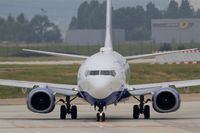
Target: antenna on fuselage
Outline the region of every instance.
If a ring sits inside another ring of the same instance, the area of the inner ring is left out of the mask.
[[[111,0],[107,0],[106,16],[106,30],[105,41],[105,45],[102,50],[113,50],[112,43],[112,2]]]

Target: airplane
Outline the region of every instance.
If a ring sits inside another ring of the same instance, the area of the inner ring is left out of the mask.
[[[0,85],[17,87],[30,89],[27,98],[27,106],[30,111],[37,113],[49,113],[53,111],[57,103],[55,99],[56,95],[59,94],[65,96],[65,99],[61,99],[58,101],[63,103],[60,107],[60,119],[66,119],[66,115],[71,115],[71,119],[77,119],[77,105],[71,105],[71,103],[74,99],[78,97],[83,99],[94,107],[94,109],[98,108],[96,116],[96,121],[100,122],[105,121],[105,116],[104,109],[108,106],[113,104],[116,105],[120,102],[127,100],[128,97],[133,97],[138,100],[139,104],[133,106],[133,119],[138,119],[143,114],[145,119],[150,119],[150,106],[145,103],[151,101],[153,108],[156,112],[163,113],[167,113],[176,111],[180,108],[181,102],[180,96],[176,88],[183,88],[192,86],[196,86],[200,85],[200,79],[195,80],[191,80],[168,82],[145,84],[132,85],[128,84],[130,77],[130,68],[127,60],[131,60],[168,54],[186,51],[189,50],[182,50],[147,54],[123,57],[123,56],[113,50],[112,43],[112,37],[111,33],[112,27],[112,21],[111,17],[112,13],[112,0],[107,0],[106,15],[106,30],[105,43],[104,47],[100,48],[99,52],[91,56],[75,55],[71,54],[59,53],[43,51],[27,49],[22,50],[32,52],[43,54],[76,58],[84,60],[79,69],[77,76],[77,85],[61,84],[39,82],[12,80],[0,79]],[[145,99],[145,95],[152,95],[152,99]]]

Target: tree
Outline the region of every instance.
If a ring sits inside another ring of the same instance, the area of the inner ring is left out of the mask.
[[[175,0],[171,0],[168,6],[165,16],[167,18],[178,18],[179,14],[179,8],[178,4]]]
[[[167,43],[165,43],[160,47],[160,51],[171,51],[172,49],[171,44]]]
[[[87,28],[88,26],[87,27],[88,23],[88,18],[87,20],[89,11],[89,5],[87,1],[86,1],[80,5],[78,9],[77,20],[78,20],[77,23],[77,28],[80,29]]]
[[[136,27],[139,27],[137,26],[142,27],[140,26],[144,27],[145,21],[145,11],[143,7],[141,6],[136,6],[135,14],[134,18]]]
[[[0,41],[4,41],[5,39],[4,40],[5,36],[5,24],[6,20],[5,19],[0,17]]]
[[[133,40],[146,40],[147,36],[146,32],[145,21],[146,17],[145,16],[145,11],[143,7],[142,6],[138,6],[136,7],[132,7],[122,8],[115,10],[113,16],[114,16],[113,20],[114,18],[113,24],[114,28],[125,29],[125,34],[126,40],[130,41]]]
[[[177,50],[182,50],[186,49],[184,45],[179,45],[177,48]]]
[[[6,39],[3,41],[16,41],[16,37],[17,31],[16,21],[14,17],[10,14],[9,15],[7,18],[7,21],[4,26],[5,30],[5,33],[4,34],[6,35],[4,39]]]
[[[194,10],[192,9],[190,4],[188,0],[182,0],[179,10],[179,14],[180,16],[178,17],[185,18],[190,18],[194,17]]]
[[[146,5],[147,10],[146,8],[146,13],[147,17],[156,19],[157,18],[161,18],[162,16],[162,15],[161,11],[157,8],[156,8],[154,3],[151,2]]]
[[[15,23],[15,19],[10,13],[7,18],[7,22],[10,23]]]
[[[101,29],[105,28],[105,24],[106,12],[106,2],[101,3],[101,4],[97,1],[91,1],[90,5],[89,8],[90,6],[90,11],[88,15],[88,21],[89,19],[88,26],[89,28],[94,29]]]
[[[28,20],[26,20],[25,16],[22,12],[17,18],[17,22],[23,24],[28,22]]]
[[[16,20],[17,32],[16,30],[17,34],[15,35],[16,37],[16,42],[27,42],[27,41],[29,37],[31,32],[30,31],[29,21],[28,21],[23,13],[21,13],[21,14],[17,16]],[[27,34],[28,33],[30,34]]]
[[[117,29],[123,29],[125,30],[125,34],[126,40],[131,40],[131,39],[133,36],[133,30],[135,27],[134,21],[134,17],[136,12],[134,11],[137,10],[133,7],[129,7],[125,8],[123,7],[117,10],[113,13],[113,27]]]
[[[145,26],[147,29],[147,35],[150,37],[147,39],[150,39],[151,31],[151,20],[154,19],[162,18],[162,14],[160,10],[159,12],[159,9],[155,7],[155,5],[151,2],[147,4],[146,7],[146,17],[145,24],[146,22]]]
[[[174,0],[170,0],[170,2],[166,11],[162,11],[157,8],[153,2],[148,3],[146,6],[146,11],[142,6],[130,7],[122,7],[118,9],[113,10],[113,28],[118,29],[124,29],[125,31],[125,36],[126,40],[130,41],[135,40],[146,40],[150,39],[151,33],[151,20],[153,19],[170,18],[181,18],[196,17],[200,17],[200,9],[196,12],[192,9],[188,1],[189,0],[182,0],[182,2],[180,7],[179,9],[178,3]],[[96,0],[93,0],[89,2],[86,1],[81,4],[78,9],[78,12],[77,17],[73,17],[69,26],[69,29],[104,29],[105,27],[106,2],[100,3]]]
[[[199,8],[196,12],[195,16],[196,18],[200,18],[200,10]]]
[[[38,42],[42,42],[46,41],[44,39],[44,35],[48,28],[51,27],[51,24],[47,16],[41,15],[37,15],[33,17],[30,23],[32,30],[33,34],[32,32],[32,38],[33,40],[31,41]]]
[[[54,25],[53,25],[51,29],[50,29],[44,33],[44,41],[47,42],[52,42],[56,43],[57,42],[61,42],[62,41],[61,36],[60,30],[59,30],[58,26]]]
[[[77,29],[78,25],[78,21],[76,17],[72,17],[71,21],[69,25],[69,29]]]
[[[105,27],[105,23],[106,7],[106,2],[100,3],[96,0],[92,0],[92,1],[88,3],[87,1],[83,2],[79,7],[78,10],[77,17],[72,17],[71,24],[70,22],[69,29],[96,29],[103,28]]]
[[[5,23],[5,19],[1,17],[0,18],[0,26],[4,24]]]
[[[16,18],[11,15],[11,14],[5,19],[0,17],[0,41],[4,41],[19,42],[19,43],[24,42],[30,43],[35,42],[39,43],[44,42],[62,42],[60,30],[54,23],[50,22],[47,16],[37,15],[33,17],[31,21],[28,20],[23,13],[20,13]]]
[[[54,24],[50,22],[47,16],[43,15],[37,15],[33,17],[30,23],[30,24],[32,31],[31,41],[34,42],[60,42],[61,40],[61,34],[59,28]]]

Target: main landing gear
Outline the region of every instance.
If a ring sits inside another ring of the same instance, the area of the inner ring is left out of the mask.
[[[144,97],[142,94],[139,99],[135,97],[134,98],[138,100],[140,103],[139,105],[134,105],[133,108],[133,119],[138,119],[140,114],[143,114],[145,119],[149,119],[150,117],[150,106],[149,105],[145,105],[146,103],[150,101],[150,99],[149,99],[145,101],[144,102]]]
[[[76,97],[70,100],[70,97],[67,96],[65,101],[62,99],[58,100],[64,104],[62,106],[61,104],[60,111],[60,119],[66,119],[66,115],[69,114],[71,114],[71,119],[77,119],[77,106],[73,105],[72,107],[70,103],[72,102],[70,101],[73,101]]]
[[[103,113],[103,106],[99,106],[98,112],[99,111],[96,115],[96,121],[99,122],[104,122],[105,120],[105,113]]]

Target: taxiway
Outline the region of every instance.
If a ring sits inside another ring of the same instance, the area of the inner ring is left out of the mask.
[[[66,120],[59,120],[59,106],[57,106],[53,112],[49,114],[36,114],[27,110],[26,105],[0,105],[0,133],[47,133],[60,133],[64,132],[71,133],[107,133],[148,133],[200,133],[200,101],[187,101],[183,102],[181,107],[178,112],[166,114],[162,114],[156,113],[152,108],[151,116],[151,120],[138,119],[140,120],[132,120],[132,108],[133,104],[129,102],[125,104],[122,103],[117,106],[112,105],[107,108],[106,115],[106,121],[101,123],[95,121],[95,117],[96,113],[92,106],[82,104],[78,106],[78,120],[71,120],[69,116]]]

